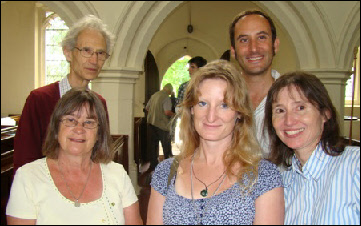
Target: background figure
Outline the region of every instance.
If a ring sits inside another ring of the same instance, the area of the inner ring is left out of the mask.
[[[197,56],[192,58],[188,61],[189,67],[188,69],[190,78],[192,78],[192,75],[202,67],[206,65],[207,64],[207,60],[200,56]],[[177,100],[176,105],[179,105],[181,102],[182,104],[184,94],[188,85],[189,81],[188,81],[181,84],[178,90]]]
[[[267,98],[265,124],[267,126],[272,148],[270,159],[278,165],[291,166],[283,173],[285,200],[285,224],[307,224],[330,225],[336,224],[347,225],[360,224],[360,147],[345,147],[340,134],[336,111],[326,89],[322,83],[316,76],[302,72],[291,72],[280,77],[273,85],[269,91]]]
[[[158,163],[159,152],[158,148],[159,144],[159,140],[161,142],[165,159],[173,156],[172,151],[170,130],[172,125],[170,124],[171,118],[175,114],[172,110],[172,105],[171,100],[169,96],[172,93],[173,89],[172,85],[169,83],[163,87],[163,89],[153,94],[145,107],[148,112],[147,119],[148,127],[148,131],[150,134],[149,150],[150,166],[148,171],[153,171]]]
[[[224,60],[216,60],[199,69],[191,79],[181,105],[181,121],[180,125],[182,145],[180,155],[163,161],[156,168],[151,180],[151,194],[148,207],[147,224],[164,224],[187,225],[209,224],[213,225],[268,224],[283,224],[284,203],[282,178],[275,165],[266,160],[261,160],[261,149],[254,134],[252,118],[252,111],[245,82],[236,68],[230,63]]]
[[[27,99],[22,112],[14,141],[14,174],[18,167],[43,157],[41,150],[46,134],[46,130],[50,120],[50,117],[57,102],[67,91],[74,87],[87,87],[89,81],[97,78],[111,50],[113,40],[113,36],[107,29],[105,24],[99,19],[91,15],[83,18],[72,26],[68,31],[62,42],[63,53],[70,64],[70,73],[62,80],[37,89],[32,91]],[[103,103],[107,112],[106,101],[99,95]]]
[[[245,11],[236,16],[230,26],[229,32],[231,44],[231,54],[238,63],[241,69],[242,73],[241,73],[246,82],[253,110],[255,130],[257,138],[263,150],[263,157],[267,158],[270,151],[268,136],[263,126],[264,118],[264,109],[266,101],[267,93],[272,84],[281,75],[276,71],[272,69],[272,61],[279,48],[279,40],[276,34],[276,28],[271,18],[264,13],[259,11]]]
[[[59,224],[67,225],[90,224],[142,224],[139,212],[139,203],[130,179],[122,165],[112,161],[114,153],[111,148],[111,138],[105,110],[102,103],[96,94],[89,90],[76,88],[69,91],[59,100],[51,117],[43,150],[46,157],[27,164],[19,168],[15,175],[6,212],[8,224],[44,224],[48,225]]]

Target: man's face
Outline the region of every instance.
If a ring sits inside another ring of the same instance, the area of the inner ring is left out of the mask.
[[[190,77],[192,77],[192,76],[195,72],[199,70],[198,66],[194,63],[190,63],[190,64],[188,69]]]
[[[271,70],[271,66],[273,58],[273,53],[278,51],[279,40],[276,38],[274,45],[272,42],[272,35],[271,28],[267,20],[263,16],[259,15],[247,15],[238,21],[235,26],[235,48],[232,47],[231,50],[233,56],[238,62],[243,72],[247,75],[260,75],[266,72]]]
[[[105,60],[98,60],[98,55],[95,53],[89,58],[83,56],[81,51],[75,48],[72,50],[64,50],[67,59],[70,63],[70,75],[77,83],[80,82],[89,81],[97,78],[104,64]],[[80,49],[84,48],[93,50],[94,52],[105,51],[107,50],[106,41],[102,34],[98,31],[90,29],[86,29],[79,34],[77,41],[76,47]]]

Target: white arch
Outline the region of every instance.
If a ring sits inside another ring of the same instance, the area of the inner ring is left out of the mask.
[[[97,12],[93,6],[89,1],[38,1],[43,4],[55,12],[64,20],[68,27],[69,27],[76,21],[86,15],[92,14],[93,15],[99,16]]]

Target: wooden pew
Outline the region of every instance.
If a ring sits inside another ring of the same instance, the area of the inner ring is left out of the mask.
[[[113,145],[112,147],[114,151],[115,152],[113,161],[117,163],[118,163],[122,164],[124,168],[127,172],[129,174],[128,152],[128,135],[111,135],[113,139]]]
[[[13,157],[14,147],[13,149],[14,137],[18,126],[1,126],[1,225],[6,225],[6,214],[5,216],[7,202],[10,194],[10,190],[13,178]]]

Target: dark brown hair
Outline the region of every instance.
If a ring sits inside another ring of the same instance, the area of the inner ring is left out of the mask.
[[[272,104],[277,100],[280,90],[285,87],[289,88],[295,86],[299,93],[303,96],[313,105],[319,110],[320,114],[324,116],[328,120],[324,123],[324,127],[320,141],[323,149],[326,154],[333,156],[340,155],[345,148],[340,135],[340,131],[336,109],[333,105],[328,93],[322,82],[314,75],[299,71],[297,72],[291,72],[283,75],[278,79],[275,82],[269,90],[265,107],[265,122],[264,124],[267,128],[270,140],[271,147],[270,160],[277,165],[281,164],[288,167],[292,164],[289,161],[294,153],[294,151],[282,142],[278,136],[277,136],[272,124]],[[325,116],[327,112],[329,115]]]
[[[107,119],[106,112],[102,103],[97,94],[93,91],[79,88],[73,88],[64,95],[58,102],[52,114],[48,128],[46,138],[43,147],[43,154],[49,158],[56,159],[58,158],[59,147],[58,136],[61,120],[64,115],[69,115],[76,111],[81,111],[83,107],[87,107],[87,113],[89,117],[97,120],[98,124],[97,140],[93,148],[91,156],[91,161],[98,163],[109,163],[113,158],[114,153],[112,152],[111,143],[112,145],[109,126]]]

